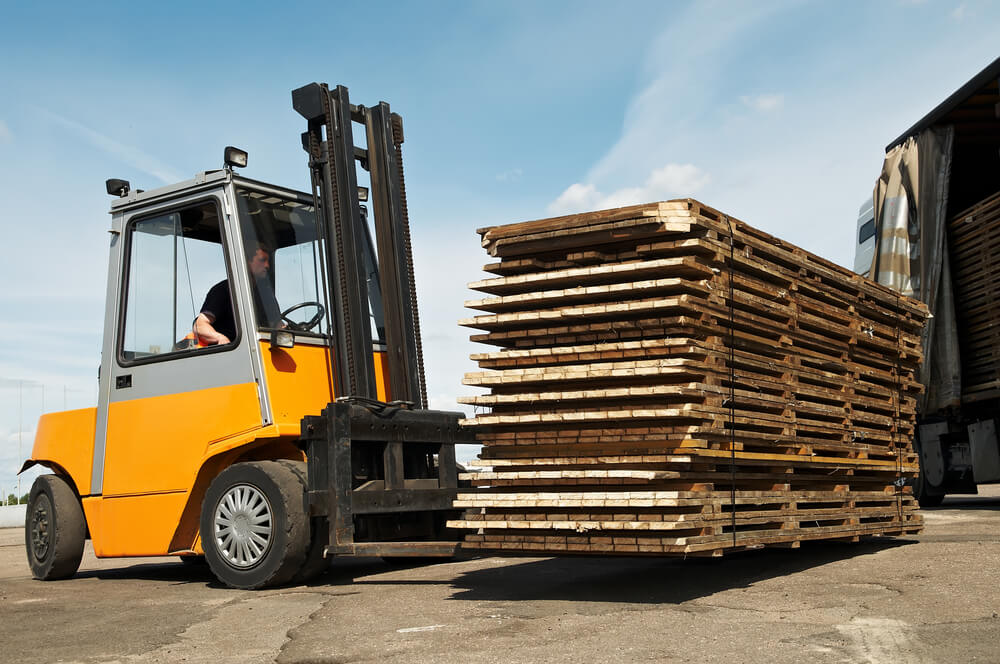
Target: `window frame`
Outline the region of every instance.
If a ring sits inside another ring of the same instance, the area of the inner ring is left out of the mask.
[[[190,357],[231,351],[236,349],[241,345],[243,334],[239,308],[233,289],[233,272],[230,259],[229,242],[219,198],[213,194],[130,217],[123,228],[124,244],[119,290],[118,319],[116,323],[116,335],[115,354],[118,367],[132,367],[152,364]],[[219,229],[236,329],[236,335],[229,344],[171,350],[143,358],[126,358],[124,354],[124,340],[131,272],[131,260],[135,227],[143,221],[180,212],[207,204],[214,205],[219,221]]]

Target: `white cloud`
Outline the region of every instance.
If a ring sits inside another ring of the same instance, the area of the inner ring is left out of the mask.
[[[497,181],[502,182],[515,181],[520,179],[523,174],[523,170],[520,168],[515,168],[496,175],[495,177]]]
[[[965,19],[969,14],[968,9],[965,3],[961,3],[951,13],[952,18],[957,21],[961,21]]]
[[[127,145],[79,123],[44,109],[38,109],[42,114],[46,115],[49,119],[67,129],[95,147],[131,166],[160,180],[165,183],[173,183],[185,179],[179,172],[133,146]]]
[[[553,214],[567,214],[590,210],[615,208],[670,198],[692,196],[710,181],[709,176],[696,166],[689,164],[668,164],[652,171],[641,186],[624,187],[607,194],[602,193],[595,185],[576,183],[567,188],[559,197],[548,206],[548,211]]]
[[[743,104],[755,110],[762,112],[767,112],[779,109],[784,105],[784,96],[781,94],[760,94],[752,96],[741,96],[740,99]]]
[[[9,143],[12,139],[12,135],[10,130],[8,126],[0,119],[0,143]]]
[[[601,196],[594,185],[590,184],[585,185],[578,183],[574,183],[567,188],[555,201],[548,206],[548,211],[554,214],[557,214],[568,211],[575,211],[588,208],[595,203],[592,202],[598,200]]]

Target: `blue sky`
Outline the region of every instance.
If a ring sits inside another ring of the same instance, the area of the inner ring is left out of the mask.
[[[479,246],[475,228],[581,210],[689,195],[844,265],[851,265],[856,210],[874,185],[885,145],[997,56],[998,3],[885,0],[881,2],[608,2],[242,3],[6,3],[0,30],[0,218],[7,246],[0,273],[0,491],[13,484],[19,434],[27,456],[38,415],[44,410],[90,406],[95,401],[108,247],[106,177],[122,177],[147,190],[221,165],[222,147],[236,144],[251,153],[247,176],[305,189],[308,175],[297,137],[305,126],[290,105],[290,90],[313,80],[348,86],[355,104],[387,100],[404,118],[407,187],[433,406],[453,409],[473,347],[455,321],[465,315],[466,283],[478,279],[488,258]]]

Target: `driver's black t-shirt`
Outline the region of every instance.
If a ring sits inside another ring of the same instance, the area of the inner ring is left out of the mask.
[[[233,341],[236,335],[236,327],[228,280],[223,280],[211,288],[207,294],[200,313],[209,314],[215,319],[212,325],[215,330]],[[266,277],[254,279],[253,295],[258,324],[263,327],[268,328],[278,327],[281,323],[281,316],[280,309],[269,281]]]
[[[236,337],[236,328],[228,280],[223,280],[211,288],[208,292],[200,312],[207,315],[214,319],[212,325],[216,331],[224,335],[231,341]]]

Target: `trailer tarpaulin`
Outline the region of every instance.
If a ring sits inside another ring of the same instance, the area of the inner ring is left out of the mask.
[[[923,340],[924,360],[921,370],[921,381],[925,387],[918,410],[926,416],[961,404],[961,375],[957,328],[946,235],[946,217],[954,131],[952,127],[926,129],[915,138],[911,137],[888,152],[874,191],[877,236],[871,276],[877,281],[927,304],[932,316],[925,328]]]

